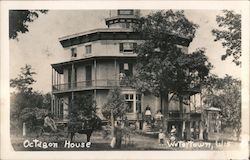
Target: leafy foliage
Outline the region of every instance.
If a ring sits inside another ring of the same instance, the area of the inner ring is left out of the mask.
[[[46,109],[36,108],[38,107],[31,108],[27,107],[22,110],[20,114],[20,118],[21,122],[25,122],[27,127],[29,128],[27,129],[31,129],[35,126],[39,126],[43,125],[44,119],[48,112],[48,110]]]
[[[115,88],[111,90],[110,90],[108,95],[107,97],[108,101],[107,102],[102,108],[102,112],[103,116],[109,120],[110,120],[111,116],[111,112],[113,112],[113,115],[114,119],[118,118],[118,117],[122,118],[127,111],[128,110],[128,106],[126,104],[124,96],[121,94],[121,90],[119,88]]]
[[[36,73],[32,71],[31,65],[27,65],[26,63],[25,67],[23,67],[21,68],[21,72],[18,76],[18,78],[11,79],[10,82],[10,86],[14,88],[18,89],[18,91],[23,92],[31,92],[32,90],[32,89],[31,85],[35,83],[36,82],[33,77]]]
[[[96,116],[96,103],[93,99],[92,94],[77,94],[75,97],[75,98],[71,107],[72,109],[70,113],[71,113],[71,115],[70,119],[73,121],[81,121],[88,120],[86,119],[93,117],[91,116]]]
[[[32,67],[29,65],[24,65],[26,66],[21,68],[21,72],[18,76],[18,78],[11,79],[10,82],[10,86],[17,89],[17,92],[15,92],[11,93],[10,100],[10,111],[11,129],[15,130],[23,128],[22,127],[22,122],[27,122],[30,124],[34,124],[38,117],[42,117],[37,115],[41,112],[40,111],[44,112],[49,110],[51,106],[51,97],[50,93],[45,94],[45,95],[39,92],[35,91],[33,91],[31,85],[35,83],[35,81],[32,76],[36,74],[36,73],[32,71]]]
[[[221,29],[214,29],[213,28],[212,33],[215,37],[215,41],[222,41],[222,45],[225,49],[226,47],[226,53],[222,55],[221,59],[224,60],[228,57],[231,56],[233,57],[233,61],[236,65],[240,65],[241,64],[240,60],[241,54],[241,15],[234,12],[235,11],[223,10],[223,15],[218,15],[216,18],[218,25]]]
[[[213,75],[208,82],[211,82],[207,85],[205,90],[203,94],[204,94],[204,102],[207,106],[220,108],[222,111],[222,125],[225,127],[229,127],[233,128],[236,132],[238,137],[239,137],[241,130],[241,81],[237,79],[232,78],[232,77],[227,75],[223,78],[217,78],[219,77]]]
[[[29,31],[28,28],[28,22],[32,22],[39,17],[39,13],[45,14],[46,12],[47,14],[47,10],[10,10],[9,13],[9,38],[12,39],[16,39],[18,35],[18,33],[25,33]]]
[[[184,15],[184,11],[175,11],[170,10],[168,11],[160,11],[152,14],[144,18],[144,22],[141,27],[135,28],[146,37],[148,37],[142,44],[138,46],[138,56],[136,82],[135,86],[143,91],[147,90],[153,93],[157,96],[166,95],[173,93],[177,95],[182,95],[185,91],[189,90],[191,84],[198,85],[208,74],[212,66],[208,61],[208,59],[205,55],[205,49],[201,48],[190,54],[188,54],[184,51],[185,47],[177,45],[167,38],[169,34],[173,34],[176,36],[184,36],[191,39],[194,38],[197,25],[189,21]]]
[[[148,39],[157,39],[161,38],[163,39],[168,35],[175,35],[180,37],[184,37],[189,39],[193,39],[195,36],[196,29],[198,28],[198,25],[190,21],[185,17],[184,12],[183,10],[178,11],[168,10],[167,11],[161,10],[163,11],[158,11],[154,13],[149,14],[148,16],[144,17],[141,18],[141,23],[139,26],[135,26],[135,30],[139,31],[142,34]]]

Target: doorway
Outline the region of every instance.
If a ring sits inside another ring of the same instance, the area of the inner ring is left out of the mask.
[[[87,87],[91,87],[92,85],[92,68],[89,64],[89,66],[86,66],[86,77],[85,75],[86,79],[86,85]]]

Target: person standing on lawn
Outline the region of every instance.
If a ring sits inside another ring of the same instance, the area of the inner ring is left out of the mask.
[[[121,149],[122,137],[122,130],[120,122],[117,122],[117,125],[114,130],[114,133],[116,141],[115,146],[117,149]]]
[[[161,130],[160,128],[158,137],[159,139],[159,145],[163,145],[164,143],[165,137],[165,133],[164,135],[162,128]]]
[[[151,114],[151,109],[148,104],[145,111],[145,120],[148,124],[149,123],[151,122],[151,118],[152,112]]]

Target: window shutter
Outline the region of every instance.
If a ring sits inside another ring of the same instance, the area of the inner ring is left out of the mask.
[[[132,76],[133,74],[133,64],[131,63],[129,63],[129,76]]]
[[[119,49],[120,47],[120,53],[124,52],[123,51],[123,43],[120,43]]]

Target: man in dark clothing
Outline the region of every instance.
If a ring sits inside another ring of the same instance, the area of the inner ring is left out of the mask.
[[[204,141],[208,141],[208,137],[207,126],[205,126],[205,128],[203,130],[203,139]]]
[[[115,127],[114,134],[116,138],[116,143],[115,147],[118,149],[122,148],[121,147],[122,139],[122,131],[120,122],[117,122],[117,127]]]

